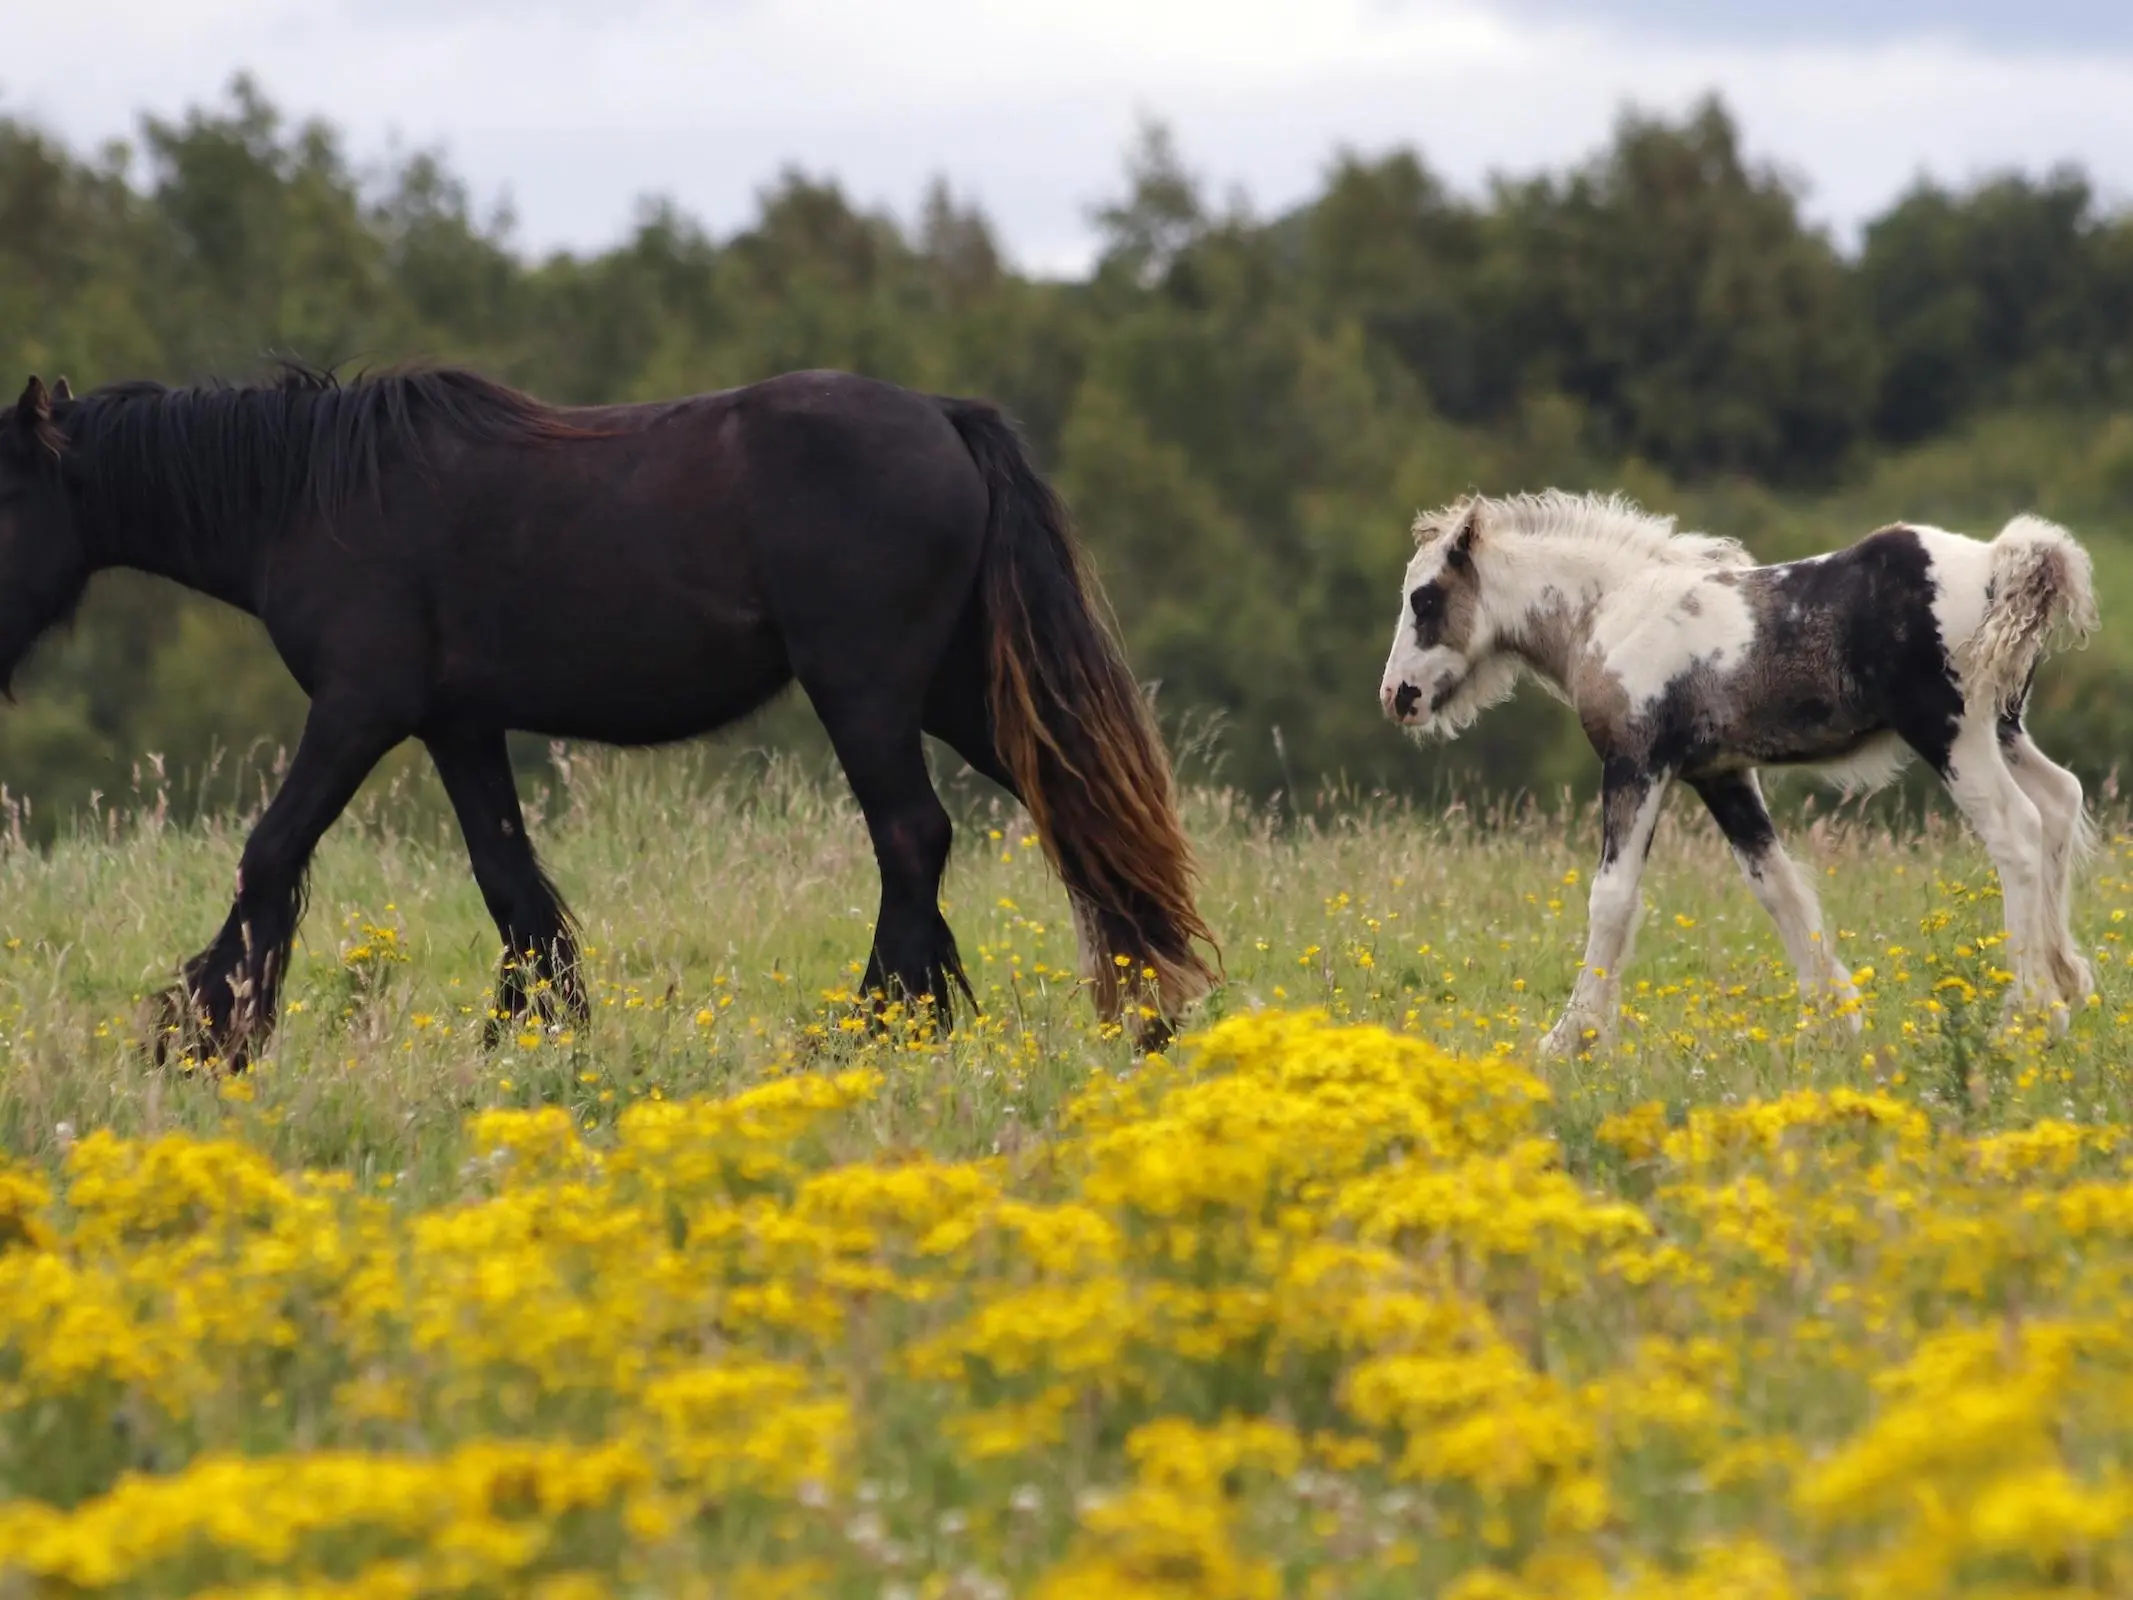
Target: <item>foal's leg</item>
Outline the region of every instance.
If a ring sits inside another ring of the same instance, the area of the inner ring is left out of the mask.
[[[2049,944],[2044,928],[2046,866],[2043,823],[2039,807],[2018,783],[2003,756],[1992,717],[1966,714],[1950,748],[1942,779],[1983,842],[2000,879],[2015,987],[2009,1001],[2025,1006],[2049,1005],[2055,996],[2047,955]]]
[[[165,1024],[156,1043],[157,1060],[165,1060],[176,1035],[181,1050],[242,1067],[252,1046],[272,1029],[279,989],[302,910],[305,872],[320,837],[345,808],[369,771],[407,732],[370,705],[323,699],[315,700],[286,778],[250,835],[241,857],[233,906],[216,939],[184,965],[182,986],[164,997]]]
[[[1811,1002],[1827,992],[1841,1001],[1857,998],[1852,980],[1825,933],[1814,889],[1780,845],[1754,772],[1736,772],[1692,780],[1692,785],[1722,831],[1750,888],[1774,922],[1796,972],[1801,998]],[[1853,1033],[1861,1031],[1862,1021],[1855,1008],[1846,1016]]]
[[[930,998],[943,1028],[952,1021],[952,984],[971,994],[952,933],[939,908],[939,892],[952,841],[952,824],[931,783],[913,706],[899,717],[870,705],[845,703],[825,695],[816,705],[869,828],[881,879],[880,907],[861,992],[915,1003]]]
[[[2042,892],[2039,919],[2050,975],[2062,999],[2074,1007],[2083,1004],[2094,991],[2092,970],[2072,938],[2070,919],[2073,871],[2090,844],[2082,785],[2075,775],[2048,759],[2031,740],[2017,717],[2001,720],[1997,731],[2002,755],[2017,784],[2036,807],[2040,815],[2043,849]]]
[[[579,1019],[587,1013],[576,944],[566,909],[538,863],[527,833],[501,729],[433,731],[424,737],[465,837],[474,876],[506,947],[493,1010],[484,1033],[493,1045],[531,1002],[545,1019],[559,1010]]]
[[[1584,1049],[1588,1031],[1603,1039],[1611,1034],[1621,965],[1628,957],[1641,907],[1640,878],[1672,774],[1640,771],[1610,772],[1603,781],[1601,858],[1590,893],[1588,937],[1584,960],[1564,1014],[1541,1044],[1543,1055],[1564,1055]]]

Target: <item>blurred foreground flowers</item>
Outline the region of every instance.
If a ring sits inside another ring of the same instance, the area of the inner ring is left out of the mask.
[[[283,1173],[241,1142],[85,1136],[70,1148],[57,1192],[25,1168],[0,1173],[0,1592],[189,1595],[646,1594],[1000,1596],[1723,1596],[2124,1593],[2133,1582],[2133,1339],[2123,1315],[2133,1268],[2133,1153],[2118,1130],[2053,1123],[1973,1138],[1884,1095],[1832,1090],[1676,1114],[1648,1105],[1580,1133],[1555,1127],[1547,1089],[1505,1060],[1470,1061],[1383,1029],[1270,1012],[1226,1021],[1129,1074],[1097,1074],[1047,1136],[986,1161],[947,1163],[869,1140],[870,1116],[909,1058],[861,1048],[845,1070],[784,1077],[721,1099],[639,1101],[594,1141],[560,1108],[473,1118],[462,1201],[411,1211],[335,1175]]]

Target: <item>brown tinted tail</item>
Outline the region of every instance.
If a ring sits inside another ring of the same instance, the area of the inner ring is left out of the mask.
[[[1138,988],[1152,970],[1154,995],[1166,1024],[1212,985],[1217,974],[1199,948],[1215,944],[1194,903],[1192,853],[1176,813],[1169,762],[1151,714],[1113,636],[1097,612],[1099,591],[1074,538],[1064,506],[1036,471],[1019,436],[996,408],[971,401],[941,402],[987,481],[991,514],[980,582],[989,635],[989,697],[995,745],[1072,900],[1085,964],[1102,1014],[1118,1016],[1128,988]]]

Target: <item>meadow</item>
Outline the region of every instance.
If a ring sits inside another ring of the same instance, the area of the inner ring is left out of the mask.
[[[1704,818],[1678,797],[1661,827],[1618,1041],[1588,1061],[1530,1061],[1576,971],[1596,832],[1589,807],[1428,808],[1362,799],[1287,819],[1207,789],[1188,805],[1229,981],[1170,1052],[1139,1061],[1078,992],[1066,906],[1020,813],[965,787],[946,903],[984,1012],[944,1040],[916,1018],[871,1033],[851,1009],[876,891],[866,839],[846,798],[786,764],[573,757],[533,829],[585,926],[594,1018],[481,1048],[495,941],[456,839],[430,809],[375,797],[327,838],[273,1050],[244,1077],[188,1076],[143,1060],[141,1003],[221,917],[242,824],[172,825],[153,793],[103,805],[51,847],[0,845],[0,1595],[279,1595],[1456,1596],[2110,1595],[2133,1591],[2133,1121],[2124,1066],[2133,1056],[2133,826],[2108,796],[2075,917],[2102,991],[2061,1040],[1999,1018],[1999,894],[1975,842],[1948,820],[1901,825],[1820,804],[1789,828],[1865,994],[1862,1034],[1802,1012],[1777,941]]]

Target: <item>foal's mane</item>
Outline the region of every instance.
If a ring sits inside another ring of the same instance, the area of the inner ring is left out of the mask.
[[[419,368],[364,374],[346,383],[331,369],[283,360],[271,377],[253,384],[209,383],[179,389],[141,380],[102,387],[59,409],[56,422],[91,519],[138,539],[144,532],[201,557],[233,542],[266,536],[306,510],[330,521],[377,487],[382,471],[401,463],[427,465],[427,447],[437,444],[551,440],[589,436],[550,405],[465,369]]]
[[[1536,539],[1574,541],[1657,563],[1710,567],[1752,566],[1753,558],[1736,539],[1677,531],[1673,516],[1647,512],[1623,494],[1577,494],[1550,489],[1501,497],[1476,497],[1437,515],[1418,520],[1414,531],[1420,544],[1442,529],[1457,526],[1468,506],[1477,504],[1484,512],[1480,535],[1483,543],[1505,534]]]

